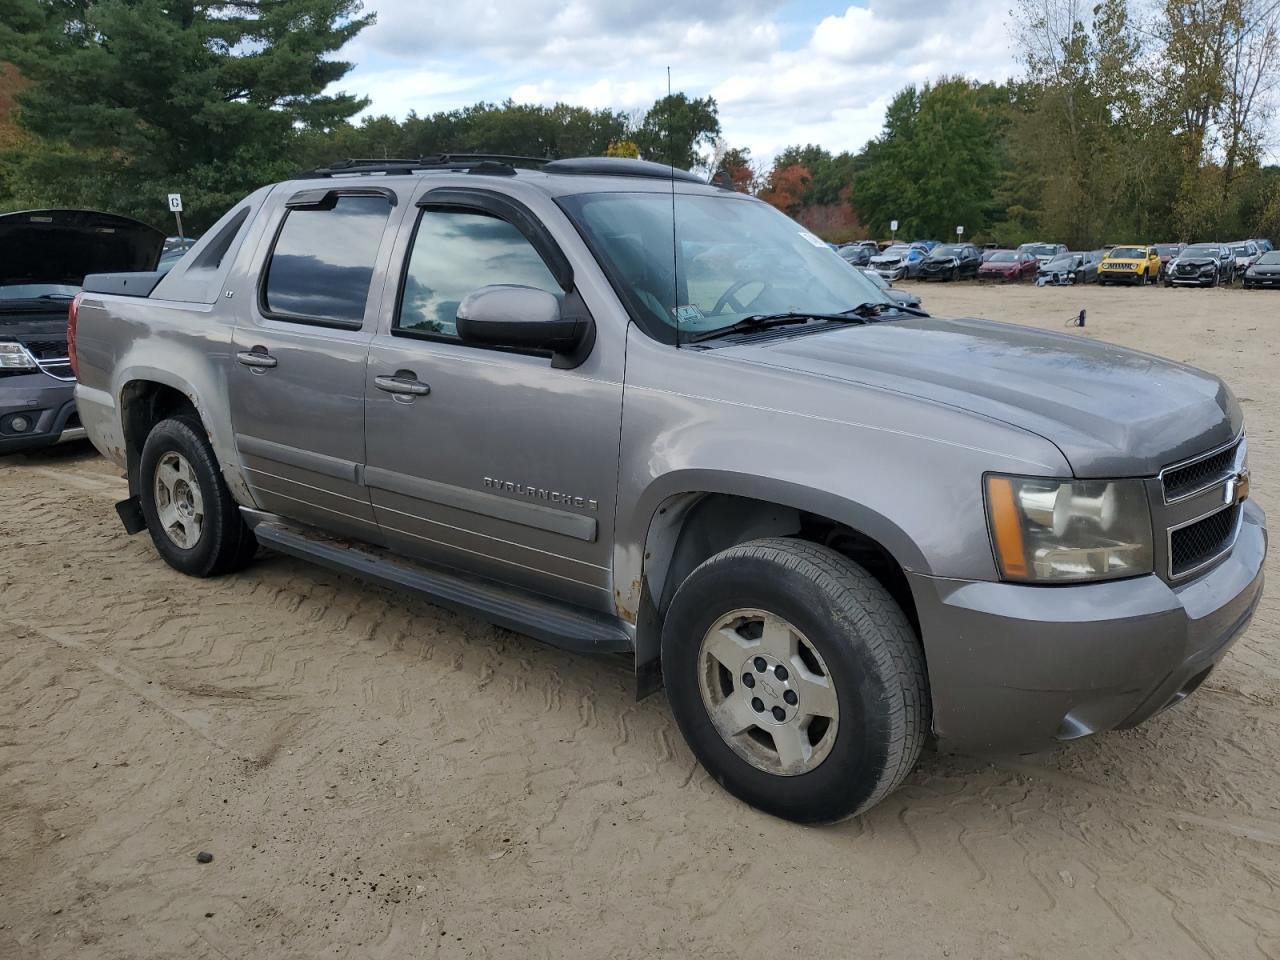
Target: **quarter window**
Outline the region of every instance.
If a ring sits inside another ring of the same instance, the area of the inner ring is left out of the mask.
[[[263,291],[264,311],[273,318],[356,328],[363,322],[376,257],[390,211],[389,201],[383,196],[337,196],[330,207],[290,209],[276,238]]]
[[[496,216],[477,211],[427,208],[422,211],[410,252],[395,330],[445,338],[456,338],[456,316],[459,304],[468,294],[487,285],[500,284],[532,286],[558,295],[564,292],[530,241],[512,224]]]

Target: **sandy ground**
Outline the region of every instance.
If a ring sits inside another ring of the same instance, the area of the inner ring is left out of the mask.
[[[1134,731],[1104,736],[1040,757],[1005,763],[927,753],[904,787],[865,817],[829,828],[803,828],[763,817],[725,794],[695,766],[660,696],[635,704],[624,664],[570,656],[501,630],[278,556],[265,555],[247,573],[214,581],[187,580],[160,563],[145,536],[126,537],[110,506],[126,489],[112,467],[83,448],[0,460],[0,958],[36,958],[781,957],[1280,958],[1280,590],[1271,590],[1246,637],[1193,699]],[[1226,376],[1247,409],[1257,500],[1280,509],[1277,352],[1280,295],[1226,291],[999,289],[960,286],[923,289],[928,308],[1055,327],[1086,306],[1089,335],[1190,361]]]

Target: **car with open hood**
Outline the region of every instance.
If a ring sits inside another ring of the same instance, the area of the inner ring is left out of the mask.
[[[1193,243],[1181,250],[1164,268],[1164,286],[1191,286],[1211,287],[1232,283],[1235,277],[1235,260],[1232,250],[1222,243]]]
[[[760,809],[801,822],[830,821],[868,809],[905,780],[930,736],[944,747],[998,754],[1031,752],[1140,722],[1192,695],[1246,628],[1261,596],[1267,540],[1264,514],[1251,498],[1244,411],[1228,386],[1211,373],[1080,335],[978,319],[940,319],[899,305],[803,227],[766,203],[659,164],[616,158],[557,160],[524,170],[499,157],[350,162],[261,189],[234,206],[169,273],[90,276],[71,313],[81,414],[92,442],[127,474],[129,496],[116,507],[126,531],[147,532],[162,561],[193,577],[227,574],[250,566],[259,545],[477,615],[571,651],[627,657],[640,696],[664,687],[679,729],[713,781]],[[474,749],[498,756],[514,747],[481,723],[472,733]],[[546,658],[521,657],[523,683],[554,683]],[[616,685],[616,669],[599,667],[601,684]]]
[[[981,253],[975,245],[968,243],[940,244],[930,251],[922,263],[919,275],[921,279],[957,280],[975,278],[982,263]]]
[[[1108,249],[1105,253],[1098,267],[1098,279],[1100,284],[1124,283],[1132,285],[1156,284],[1161,268],[1161,258],[1155,247],[1146,245],[1121,244]]]
[[[894,243],[879,254],[870,259],[869,266],[880,274],[885,279],[891,281],[917,278],[927,252],[923,245],[911,243]]]
[[[1035,281],[1040,285],[1065,285],[1093,283],[1098,281],[1098,268],[1102,258],[1102,251],[1072,251],[1055,257],[1039,264]]]
[[[75,377],[70,364],[67,337],[67,310],[87,273],[152,270],[165,240],[163,232],[126,217],[92,211],[55,209],[21,211],[0,215],[0,454],[38,448],[83,435],[74,403]]]
[[[1243,276],[1249,267],[1256,261],[1263,251],[1256,242],[1250,240],[1233,242],[1230,246],[1235,268],[1235,273],[1237,277]]]
[[[1039,267],[1039,261],[1032,253],[1019,250],[997,250],[990,251],[977,270],[976,279],[1005,282],[1015,282],[1025,280],[1035,276]]]
[[[1280,287],[1280,251],[1269,251],[1261,254],[1258,258],[1245,272],[1243,278],[1243,285],[1245,289],[1250,289],[1268,287]]]

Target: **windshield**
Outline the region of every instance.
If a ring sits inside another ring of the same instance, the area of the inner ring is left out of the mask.
[[[962,247],[954,245],[939,246],[934,248],[931,255],[935,257],[952,257],[961,255],[962,251]]]
[[[73,298],[80,288],[77,286],[53,283],[23,283],[0,285],[0,300],[11,300],[34,299],[43,297],[56,298]]]
[[[750,316],[788,312],[841,313],[866,302],[892,304],[859,270],[846,262],[820,239],[766,203],[729,196],[663,193],[592,193],[562,198],[561,202],[583,232],[633,316],[653,335],[669,342],[678,339],[728,326]]]
[[[1233,248],[1236,255],[1243,256],[1251,255],[1251,251],[1248,245],[1238,245]]]
[[[1280,251],[1266,252],[1258,259],[1257,263],[1264,265],[1280,265]]]
[[[903,244],[893,245],[885,249],[880,255],[886,257],[895,256],[899,257],[904,256],[912,252],[916,248]]]
[[[1172,245],[1162,245],[1155,248],[1159,255],[1164,256],[1176,256],[1180,251],[1179,247]]]
[[[1037,257],[1044,257],[1056,255],[1059,252],[1056,245],[1050,244],[1025,244],[1018,249]]]
[[[1015,262],[1017,258],[1017,254],[1012,251],[998,251],[989,255],[988,262]]]
[[[859,259],[866,255],[866,249],[862,247],[849,247],[838,250],[839,254],[845,259]]]
[[[1210,244],[1197,244],[1188,247],[1181,251],[1180,256],[1203,256],[1208,255],[1217,256],[1221,248],[1216,245]]]
[[[1112,259],[1143,259],[1147,256],[1144,248],[1132,247],[1115,247],[1107,256]]]

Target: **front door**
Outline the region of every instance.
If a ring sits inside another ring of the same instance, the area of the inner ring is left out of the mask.
[[[386,191],[344,196],[340,191],[307,191],[287,206],[265,266],[255,303],[243,305],[233,337],[228,384],[235,440],[246,478],[257,503],[267,511],[375,542],[380,538],[368,494],[360,479],[364,458],[364,373],[377,311],[368,301],[395,197]]]
[[[417,220],[397,256],[405,264],[394,311],[371,345],[366,381],[366,476],[375,515],[388,545],[417,558],[462,569],[601,611],[612,611],[610,567],[622,400],[622,336],[598,336],[591,355],[575,369],[554,369],[550,357],[463,345],[453,323],[459,302],[471,291],[496,283],[532,285],[563,296],[572,283],[569,263],[532,216],[511,201],[478,190],[472,206],[466,191],[448,190],[448,202],[432,204],[430,192],[409,215]]]

